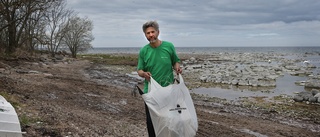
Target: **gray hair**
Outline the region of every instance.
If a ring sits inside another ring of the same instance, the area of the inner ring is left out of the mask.
[[[144,23],[142,27],[143,31],[144,32],[145,32],[147,28],[152,27],[157,31],[159,31],[159,24],[155,21],[149,21],[145,23],[145,25]]]

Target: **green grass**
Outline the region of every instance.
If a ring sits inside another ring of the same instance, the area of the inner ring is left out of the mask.
[[[43,123],[41,119],[38,117],[32,117],[25,115],[27,114],[21,114],[23,115],[19,115],[19,120],[22,127],[31,126],[29,125],[37,124],[41,124]]]
[[[19,105],[18,101],[12,96],[5,92],[0,92],[0,95],[4,97],[8,102],[10,102],[11,105],[16,109]]]
[[[137,55],[131,54],[122,54],[124,55],[118,54],[84,54],[82,55],[78,55],[80,58],[88,60],[95,63],[110,65],[125,65],[136,66],[138,61],[138,59]]]

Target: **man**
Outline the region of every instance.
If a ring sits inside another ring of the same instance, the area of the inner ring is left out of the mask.
[[[139,76],[145,78],[144,87],[144,93],[148,93],[148,84],[151,76],[156,81],[163,87],[170,85],[174,82],[174,78],[173,69],[178,74],[182,73],[182,69],[181,69],[179,64],[180,60],[177,55],[173,44],[169,42],[159,40],[158,37],[160,32],[158,23],[155,21],[147,21],[142,27],[144,33],[149,43],[142,48],[140,50],[138,61],[137,71]],[[148,132],[149,136],[155,136],[154,128],[153,127],[148,108],[145,105],[146,109],[147,124]]]

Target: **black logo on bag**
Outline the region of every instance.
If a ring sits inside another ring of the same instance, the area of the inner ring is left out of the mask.
[[[186,108],[183,108],[179,106],[181,105],[177,104],[177,108],[171,109],[168,111],[176,111],[177,110],[180,115],[182,111],[180,110],[186,110]]]

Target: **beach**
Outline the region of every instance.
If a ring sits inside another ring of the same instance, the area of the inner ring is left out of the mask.
[[[126,53],[111,53],[108,58],[98,55],[91,56],[83,55],[76,59],[65,57],[58,59],[42,55],[26,58],[0,60],[0,93],[15,106],[25,137],[40,136],[147,136],[145,117],[144,102],[140,95],[134,93],[134,84],[142,85],[141,79],[135,77],[135,59],[138,54]],[[272,83],[266,86],[261,90],[253,84],[239,86],[240,81],[233,85],[231,77],[215,81],[220,77],[219,73],[229,76],[244,77],[243,75],[230,73],[240,71],[235,68],[246,68],[245,66],[253,66],[267,76],[281,77],[283,73],[296,72],[280,64],[287,63],[294,68],[291,61],[281,55],[273,53],[258,54],[222,53],[211,54],[181,53],[180,57],[183,65],[183,76],[187,86],[190,90],[197,114],[199,126],[197,136],[201,137],[214,136],[254,137],[283,136],[303,137],[320,136],[319,103],[295,102],[292,97],[281,94],[270,97],[261,96],[247,97],[237,97],[229,99],[221,98],[216,94],[208,95],[208,93],[199,94],[195,89],[210,88],[228,89],[232,85],[243,90],[253,90],[260,93],[274,90]],[[130,60],[127,62],[118,60],[113,64],[111,58]],[[270,70],[274,67],[282,70],[274,74]],[[256,73],[248,73],[249,77],[260,76]],[[312,53],[312,56],[319,56],[319,53]],[[314,71],[316,77],[317,71],[317,66]],[[302,73],[310,74],[307,70]],[[256,59],[254,63],[251,59]],[[300,68],[304,68],[301,63]],[[301,92],[297,90],[292,92]]]

